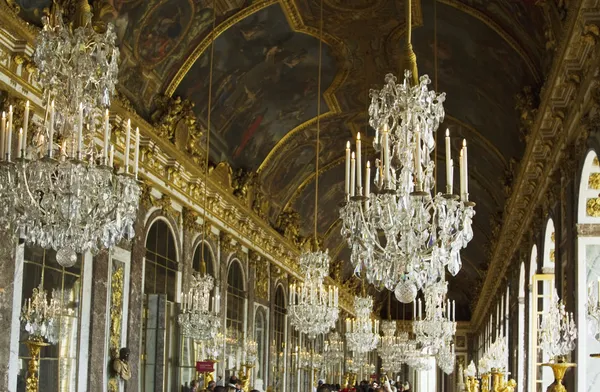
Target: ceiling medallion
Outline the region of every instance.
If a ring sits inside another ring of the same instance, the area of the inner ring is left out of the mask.
[[[46,103],[46,115],[42,124],[29,124],[29,102],[25,104],[22,128],[17,133],[13,118],[13,108],[3,114],[0,133],[0,222],[16,230],[27,242],[57,250],[57,260],[62,266],[71,267],[77,260],[76,253],[112,247],[124,238],[130,239],[134,236],[133,224],[136,218],[140,195],[140,187],[137,180],[139,149],[139,131],[132,144],[129,126],[126,135],[124,171],[117,173],[113,165],[114,148],[110,145],[110,130],[108,110],[118,75],[117,61],[119,52],[115,44],[116,35],[110,24],[105,34],[97,34],[91,26],[89,13],[83,13],[81,26],[74,28],[63,23],[61,9],[54,3],[51,15],[43,18],[44,28],[38,37],[33,58],[39,70],[39,82],[43,89],[43,99]],[[103,147],[98,146],[95,139],[98,132],[104,135]],[[135,143],[134,158],[130,166],[130,145]]]

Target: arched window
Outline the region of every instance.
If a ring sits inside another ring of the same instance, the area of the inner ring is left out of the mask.
[[[215,270],[214,259],[213,255],[212,250],[208,242],[202,240],[196,247],[193,258],[193,267],[194,271],[199,272],[201,271],[201,256],[203,253],[203,258],[205,262],[206,269],[206,273],[211,276],[215,278]],[[202,246],[204,241],[204,247]]]
[[[229,331],[236,334],[240,342],[243,335],[243,328],[245,312],[245,304],[244,277],[240,263],[237,259],[230,263],[227,280],[227,295],[226,304],[227,308],[226,315],[226,326]]]
[[[544,239],[542,261],[542,274],[535,274],[537,265],[532,258],[532,266],[533,270],[530,303],[531,312],[530,325],[531,332],[529,337],[530,341],[529,382],[529,390],[533,392],[542,392],[546,386],[552,383],[554,378],[551,370],[541,365],[548,362],[551,359],[538,347],[539,331],[539,326],[541,322],[542,316],[552,303],[555,291],[554,262],[555,240],[555,229],[552,219],[548,219],[544,235]]]
[[[525,344],[525,283],[526,285],[525,276],[525,264],[521,263],[520,269],[518,293],[518,345],[516,351],[518,364],[517,365],[517,378],[520,382],[517,384],[518,392],[523,392],[524,388],[523,383],[525,379],[524,377],[525,371],[525,355],[526,351]]]
[[[22,299],[23,303],[31,298],[34,288],[42,287],[46,291],[47,296],[59,300],[62,311],[57,323],[58,333],[58,344],[49,346],[41,350],[39,365],[40,366],[39,379],[40,389],[52,391],[73,391],[77,389],[79,373],[78,369],[79,339],[81,310],[82,278],[83,269],[82,258],[78,255],[78,260],[72,267],[66,268],[57,263],[55,250],[46,250],[40,247],[26,245],[24,249]],[[19,359],[21,363],[17,384],[17,391],[25,391],[25,380],[28,362],[30,358],[28,349],[24,343],[28,335],[22,328],[20,338]]]
[[[177,254],[174,237],[168,224],[162,220],[157,220],[151,226],[146,239],[146,258],[145,269],[144,294],[166,294],[167,300],[173,302],[176,297],[177,273],[178,269]]]
[[[257,354],[256,378],[264,381],[265,367],[265,360],[267,335],[266,334],[267,330],[266,325],[266,316],[265,312],[262,308],[258,308],[255,315],[255,324],[254,337],[257,344],[258,351]]]
[[[590,324],[587,318],[588,287],[592,292],[592,297],[597,297],[598,293],[597,284],[600,274],[600,237],[579,235],[577,239],[577,291],[576,295],[577,301],[578,332],[577,343],[577,390],[585,391],[600,390],[600,378],[590,376],[597,373],[597,360],[589,360],[589,355],[600,352],[600,344],[585,326]],[[578,224],[595,225],[600,224],[600,212],[596,207],[600,201],[599,195],[600,191],[600,165],[595,151],[590,151],[585,159],[580,182],[578,202]],[[570,265],[569,272],[574,269]]]
[[[177,365],[177,355],[175,302],[178,290],[178,270],[177,251],[173,233],[169,225],[163,219],[158,219],[151,226],[146,237],[146,245],[144,283],[144,305],[145,315],[142,321],[143,329],[142,350],[143,354],[141,379],[143,391],[155,391],[155,385],[156,365],[162,360],[166,361],[163,379],[163,388],[168,391],[176,385]],[[162,346],[157,346],[156,335],[163,332],[167,338]],[[159,315],[163,310],[167,321],[164,326],[158,323]]]

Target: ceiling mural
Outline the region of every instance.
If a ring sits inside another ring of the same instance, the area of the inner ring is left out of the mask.
[[[18,7],[19,11],[19,16],[29,23],[36,25],[41,26],[41,18],[44,16],[51,6],[53,0],[13,0],[13,3]]]
[[[213,133],[213,154],[220,160],[227,160],[234,168],[257,169],[269,152],[286,133],[317,116],[318,40],[312,36],[292,30],[280,5],[276,4],[259,11],[236,24],[216,39],[214,50],[213,87],[211,126]],[[195,63],[174,93],[195,103],[195,112],[201,120],[207,118],[209,64],[210,52],[208,49]],[[329,46],[323,45],[322,82],[323,92],[331,85],[337,71],[335,59]],[[321,109],[323,113],[329,110],[326,101],[322,98]]]

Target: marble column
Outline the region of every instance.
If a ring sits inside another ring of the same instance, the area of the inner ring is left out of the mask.
[[[144,224],[148,206],[140,202],[137,218],[134,226],[135,230],[135,236],[132,242],[131,251],[131,258],[128,311],[127,321],[128,325],[127,334],[127,345],[130,350],[130,363],[131,379],[125,383],[125,392],[139,391],[140,379],[140,367],[142,355],[141,349],[142,335],[143,298],[143,261],[145,253],[145,240],[146,234]]]
[[[93,270],[93,275],[91,291],[92,295],[90,321],[90,331],[88,377],[88,388],[90,391],[105,390],[106,370],[106,360],[109,355],[107,342],[107,317],[109,317],[108,299],[109,265],[109,255],[108,251],[101,251],[94,259],[92,270]]]
[[[4,231],[0,231],[0,236],[3,246],[0,247],[0,275],[0,325],[3,325],[9,333],[4,333],[0,334],[0,358],[3,358],[0,362],[0,390],[8,390],[9,374],[9,363],[11,340],[10,328],[13,315],[13,305],[15,270],[15,253],[17,241],[14,236]]]

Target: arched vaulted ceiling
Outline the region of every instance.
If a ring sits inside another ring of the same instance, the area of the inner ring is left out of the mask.
[[[300,212],[303,234],[310,234],[314,209],[315,147],[317,96],[319,0],[219,0],[214,11],[213,0],[100,0],[92,3],[99,18],[115,23],[121,50],[120,92],[148,119],[154,110],[155,97],[166,93],[193,101],[198,119],[206,125],[209,84],[212,80],[211,152],[214,161],[227,161],[234,168],[258,172],[258,179],[270,202],[269,216],[273,223],[285,207]],[[438,0],[436,22],[433,0],[413,0],[413,42],[420,73],[434,77],[434,32],[437,32],[438,91],[446,92],[446,120],[441,129],[449,128],[453,137],[452,153],[456,158],[463,138],[469,141],[470,187],[471,199],[476,202],[475,238],[463,253],[464,268],[451,283],[451,296],[459,301],[460,316],[467,320],[474,289],[485,273],[490,243],[506,199],[505,186],[524,150],[515,98],[527,86],[538,90],[551,59],[546,48],[544,11],[536,0]],[[399,74],[405,31],[404,0],[324,0],[324,23],[321,108],[320,190],[318,228],[334,259],[348,260],[349,253],[339,233],[338,204],[343,198],[343,156],[345,143],[361,131],[369,144],[373,131],[365,127],[368,89],[381,87],[385,73]],[[35,24],[51,0],[18,1],[23,17]],[[210,42],[215,38],[212,78],[210,74]],[[212,13],[216,11],[216,30],[212,33]],[[441,168],[445,158],[442,150],[437,158]]]

